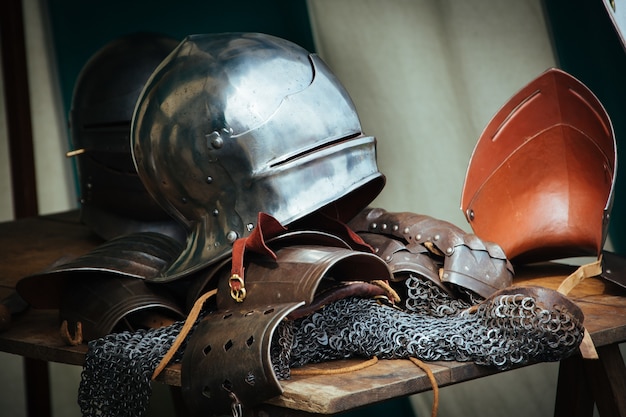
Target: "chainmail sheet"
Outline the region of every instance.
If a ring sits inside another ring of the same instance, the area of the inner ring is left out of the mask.
[[[169,326],[154,329],[112,334],[89,342],[78,393],[78,403],[84,417],[140,417],[145,413],[151,396],[150,378],[162,358],[172,345],[184,322],[177,322]],[[182,360],[182,347],[174,358],[174,362]]]
[[[428,281],[410,275],[405,281],[406,292],[404,309],[400,309],[370,299],[348,298],[330,304],[309,316],[295,321],[282,321],[274,333],[270,354],[277,379],[290,378],[290,369],[312,363],[351,357],[378,357],[382,359],[395,359],[413,357],[426,361],[443,360],[471,361],[483,365],[490,365],[502,370],[533,361],[556,361],[568,356],[576,350],[582,340],[584,329],[571,313],[556,306],[546,310],[533,297],[526,295],[504,295],[480,301],[469,293],[466,299],[454,298]],[[80,385],[78,402],[85,417],[139,417],[144,414],[151,394],[150,377],[180,332],[183,321],[167,327],[114,334],[90,342]],[[173,363],[181,361],[185,346],[184,342],[173,359]]]
[[[411,356],[426,361],[453,360],[492,366],[504,370],[520,364],[539,361],[557,361],[572,354],[581,343],[584,333],[584,326],[569,312],[557,305],[548,309],[540,305],[534,297],[522,294],[502,295],[474,304],[458,299],[454,299],[428,281],[412,276],[404,282],[407,286],[406,311],[373,300],[352,298],[338,301],[294,323],[282,323],[275,333],[272,361],[278,377],[288,378],[290,368],[318,362],[354,357],[378,357],[382,359],[405,359]],[[289,366],[283,361],[289,357]]]

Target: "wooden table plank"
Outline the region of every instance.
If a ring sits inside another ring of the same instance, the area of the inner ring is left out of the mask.
[[[102,240],[90,232],[88,228],[78,222],[78,210],[51,215],[0,223],[0,288],[13,289],[18,280],[27,275],[43,271],[55,263],[69,260],[86,253],[100,244]]]
[[[60,328],[57,310],[41,310],[31,309],[16,316],[8,329],[0,334],[0,351],[51,362],[56,362],[82,366],[84,362],[84,356],[87,351],[87,345],[69,346],[63,341],[60,335]]]

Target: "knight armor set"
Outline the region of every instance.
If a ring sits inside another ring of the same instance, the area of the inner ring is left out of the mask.
[[[581,310],[552,290],[511,288],[512,268],[501,248],[442,221],[411,213],[394,213],[366,208],[380,192],[385,181],[376,164],[376,139],[363,133],[350,97],[321,59],[289,41],[253,32],[188,36],[155,70],[138,99],[131,129],[132,152],[142,184],[167,213],[185,227],[187,240],[177,251],[157,251],[170,240],[153,239],[149,249],[162,255],[149,261],[143,277],[133,276],[148,288],[185,289],[188,318],[164,327],[112,334],[90,341],[79,391],[79,403],[84,416],[141,416],[150,394],[150,378],[169,361],[180,363],[183,398],[192,415],[241,415],[242,409],[281,394],[280,379],[290,378],[290,368],[343,357],[420,358],[428,360],[465,360],[505,369],[535,360],[557,360],[576,351],[584,331]],[[108,261],[106,274],[132,278],[123,259],[141,257],[141,248],[128,236],[55,271],[88,278],[95,266],[117,256],[121,261]],[[121,394],[109,385],[121,380],[130,382]],[[37,281],[55,273],[30,277],[31,290]]]

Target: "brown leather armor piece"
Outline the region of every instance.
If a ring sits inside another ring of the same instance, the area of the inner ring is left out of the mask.
[[[498,243],[514,263],[536,262],[574,256],[599,255],[605,240],[612,203],[617,162],[615,140],[610,119],[600,102],[586,86],[570,75],[558,69],[550,69],[531,82],[510,99],[487,125],[474,149],[468,168],[462,194],[461,207],[474,232],[483,239]]]
[[[355,247],[354,243],[335,234],[316,230],[292,230],[267,240],[268,247],[275,251],[285,247],[305,245],[309,246],[358,250],[364,250],[366,247]],[[191,277],[187,293],[186,308],[191,309],[197,299],[204,293],[216,287],[221,278],[231,273],[231,259],[229,258],[214,265]],[[342,272],[347,274],[345,279],[358,279],[358,273],[364,273],[367,277],[372,271],[363,271],[360,267],[354,270],[350,269]],[[374,265],[383,278],[379,279],[389,279],[391,275],[388,269],[384,272],[380,267],[378,260]],[[247,254],[257,262],[273,262],[268,259],[263,260],[261,256],[253,254]],[[250,273],[257,274],[255,263],[252,263],[252,272],[246,272],[246,275]],[[371,264],[371,260],[367,259],[364,265]],[[369,257],[373,256],[364,252],[359,252]],[[223,287],[222,291],[227,291],[228,287]]]
[[[86,342],[103,337],[111,333],[125,331],[134,331],[141,328],[160,327],[184,319],[185,315],[182,307],[173,295],[162,287],[148,284],[143,280],[135,278],[120,276],[97,276],[87,277],[75,275],[67,281],[67,285],[62,294],[59,313],[59,320],[68,322],[68,328],[74,330],[80,322],[82,337],[82,341]]]
[[[388,265],[393,275],[392,281],[404,281],[406,278],[405,274],[415,273],[432,282],[444,291],[449,293],[449,289],[443,285],[439,276],[439,270],[442,265],[433,258],[427,248],[422,245],[412,245],[408,246],[400,240],[381,234],[361,232],[360,234],[364,241],[371,245],[374,249],[376,254],[384,260]]]
[[[247,293],[246,302],[252,305],[293,301],[311,303],[323,278],[334,282],[355,281],[389,280],[391,275],[388,267],[374,254],[333,247],[302,245],[282,248],[276,251],[278,262],[265,259],[256,259],[246,267],[246,285]],[[218,309],[234,308],[236,302],[230,295],[228,280],[221,279],[218,285],[217,304]]]
[[[424,215],[407,212],[392,213],[380,208],[364,210],[350,222],[349,226],[358,233],[372,233],[392,238],[404,245],[408,253],[428,253],[441,261],[441,272],[438,277],[442,283],[448,283],[469,289],[484,297],[488,297],[495,291],[509,286],[512,281],[513,269],[502,249],[494,243],[483,241],[476,236],[465,232],[453,224]],[[423,257],[413,256],[415,272],[426,271],[425,276],[436,281],[436,277],[427,272],[433,265]],[[399,262],[398,258],[388,258],[388,248],[382,252],[385,260]],[[405,256],[403,268],[407,268],[406,263],[409,259]],[[391,268],[398,269],[398,265]]]
[[[389,280],[392,274],[384,261],[376,255],[341,247],[314,245],[304,245],[274,246],[276,260],[250,253],[246,257],[246,281],[247,297],[240,303],[231,297],[229,285],[230,271],[228,264],[224,264],[220,270],[212,274],[212,279],[217,279],[217,310],[202,320],[189,338],[182,362],[182,376],[183,396],[193,415],[219,415],[230,412],[234,402],[248,406],[260,403],[281,393],[282,389],[273,371],[269,352],[272,336],[280,321],[286,318],[292,319],[306,315],[334,300],[350,296],[369,297],[384,296],[385,290],[367,281]]]
[[[584,314],[580,307],[565,295],[555,290],[539,286],[529,285],[519,286],[514,285],[495,292],[490,298],[492,299],[504,295],[513,295],[518,294],[530,296],[534,298],[538,307],[547,310],[552,310],[557,309],[561,311],[565,311],[572,315],[579,323],[584,323]],[[476,306],[470,308],[470,312],[476,308]]]
[[[117,276],[144,279],[158,275],[160,271],[174,260],[182,250],[181,244],[171,237],[153,232],[140,232],[112,239],[106,242],[87,253],[74,259],[55,265],[44,271],[23,278],[17,283],[16,288],[19,294],[32,306],[36,308],[49,309],[58,309],[62,293],[68,278],[78,276],[85,280],[98,276]]]
[[[253,405],[282,394],[282,389],[278,380],[274,373],[269,352],[273,333],[280,321],[302,303],[293,302],[274,305],[239,306],[234,310],[224,310],[215,312],[209,315],[200,322],[190,337],[182,360],[181,379],[183,397],[191,416],[207,416],[230,415],[232,406]]]
[[[16,286],[18,292],[33,308],[50,309],[59,309],[60,319],[68,321],[71,329],[80,321],[82,328],[83,340],[87,341],[101,337],[120,329],[117,324],[135,322],[130,316],[147,315],[153,312],[155,316],[167,315],[173,320],[180,320],[184,318],[184,306],[171,291],[146,283],[145,278],[159,274],[160,270],[176,259],[182,248],[179,242],[168,236],[152,232],[141,232],[116,238],[102,244],[86,254],[51,267],[47,270],[21,279]],[[138,323],[124,328],[128,330],[144,326]]]

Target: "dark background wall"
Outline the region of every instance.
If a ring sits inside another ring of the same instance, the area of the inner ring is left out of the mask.
[[[550,27],[559,67],[568,72],[584,83],[593,91],[604,106],[611,118],[617,143],[618,159],[618,170],[614,202],[609,229],[610,238],[616,252],[626,256],[626,52],[604,6],[604,0],[545,0],[546,18]],[[616,2],[618,7],[626,6],[625,2]]]
[[[188,35],[206,33],[247,31],[268,33],[290,40],[311,51],[315,49],[305,0],[232,0],[226,1],[204,0],[184,0],[176,2],[169,0],[132,1],[118,0],[96,1],[70,0],[49,0],[48,5],[61,89],[66,113],[70,109],[72,91],[79,72],[88,59],[108,42],[124,35],[136,32],[156,32],[181,40]]]

